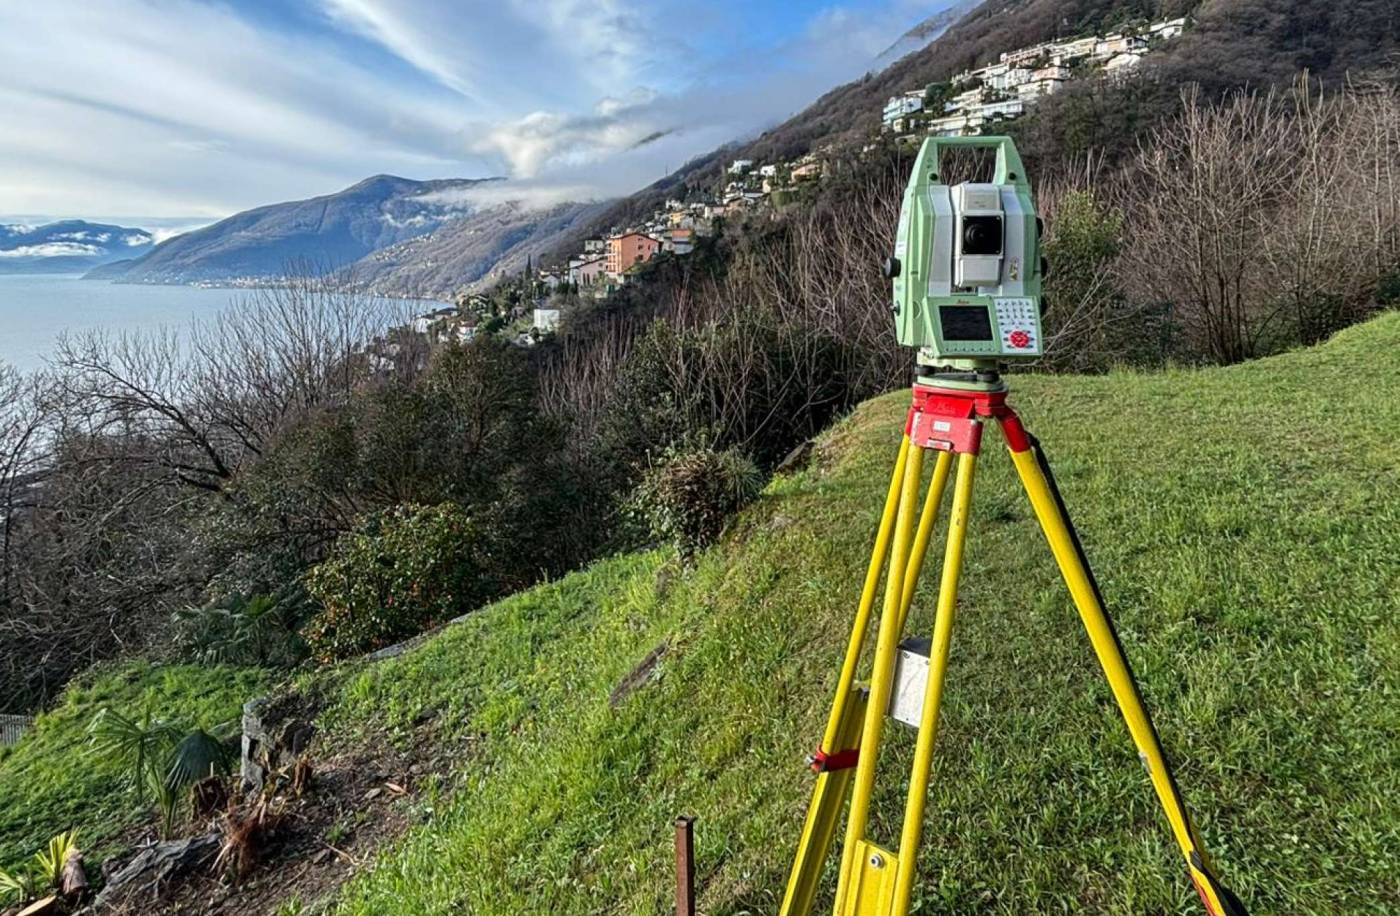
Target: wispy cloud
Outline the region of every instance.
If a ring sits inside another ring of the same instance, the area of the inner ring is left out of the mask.
[[[45,258],[63,256],[82,256],[97,255],[102,253],[102,249],[95,245],[72,242],[48,242],[40,244],[0,250],[0,258]]]
[[[762,4],[603,0],[290,0],[249,10],[214,0],[48,0],[0,5],[0,213],[86,216],[121,213],[209,220],[257,204],[326,193],[379,171],[422,177],[509,175],[520,198],[550,199],[560,193],[610,195],[640,187],[709,148],[774,123],[837,82],[856,75],[902,30],[946,0],[853,0],[817,9],[794,3]]]

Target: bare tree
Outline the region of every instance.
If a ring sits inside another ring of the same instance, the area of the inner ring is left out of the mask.
[[[1295,342],[1310,343],[1365,313],[1380,276],[1397,264],[1396,126],[1400,111],[1394,89],[1377,88],[1329,96],[1311,88],[1304,77],[1291,94],[1240,92],[1212,107],[1188,89],[1180,117],[1155,130],[1144,143],[1133,170],[1116,181],[1118,205],[1125,215],[1125,249],[1118,265],[1122,287],[1139,302],[1169,303],[1198,351],[1217,362],[1236,362]]]
[[[17,515],[29,505],[31,491],[38,483],[46,463],[41,432],[46,418],[41,396],[42,380],[38,377],[27,377],[8,365],[0,363],[0,610],[7,615],[14,609]]]
[[[27,380],[0,369],[0,596],[5,616],[0,622],[0,694],[22,707],[42,700],[92,661],[157,643],[174,608],[201,601],[208,584],[227,569],[227,522],[245,509],[235,484],[286,431],[323,410],[345,405],[361,387],[375,383],[380,356],[373,342],[403,316],[394,303],[363,295],[341,293],[314,279],[254,292],[211,320],[196,323],[184,334],[170,330],[141,334],[94,334],[61,340],[51,373]],[[411,334],[390,363],[394,371],[418,372],[423,362]],[[288,537],[249,522],[247,537]]]
[[[257,458],[280,428],[314,408],[344,404],[356,387],[371,378],[372,358],[365,346],[404,316],[397,306],[368,295],[339,291],[318,278],[292,280],[288,286],[258,290],[208,321],[194,323],[184,335],[171,330],[141,334],[96,333],[61,340],[55,360],[63,401],[99,423],[99,429],[139,435],[152,451],[135,459],[161,467],[187,485],[213,492],[221,491],[245,462]]]

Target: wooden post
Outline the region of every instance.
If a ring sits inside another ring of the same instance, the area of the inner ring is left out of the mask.
[[[694,884],[695,877],[693,828],[694,818],[680,815],[675,822],[676,888],[676,916],[696,916]]]

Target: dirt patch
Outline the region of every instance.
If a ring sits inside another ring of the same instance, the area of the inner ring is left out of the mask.
[[[278,819],[256,851],[256,861],[242,880],[235,881],[206,867],[173,880],[153,897],[149,891],[135,893],[104,908],[100,914],[270,914],[293,900],[307,905],[330,895],[344,882],[370,865],[377,850],[401,834],[413,823],[420,794],[434,782],[445,782],[471,751],[472,740],[440,742],[431,726],[420,731],[408,748],[395,748],[384,740],[364,740],[352,751],[318,758],[321,741],[314,742],[306,758],[313,772],[299,797],[289,787],[274,796]],[[210,825],[203,823],[191,828],[192,833],[202,832]]]

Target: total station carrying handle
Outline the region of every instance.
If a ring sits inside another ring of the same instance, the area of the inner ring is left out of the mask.
[[[945,137],[932,137],[925,139],[915,167],[926,168],[930,182],[939,182],[943,150],[955,148],[990,149],[996,152],[995,175],[991,183],[1001,185],[1009,184],[1029,192],[1030,186],[1021,160],[1012,139],[1003,135],[991,136]]]

